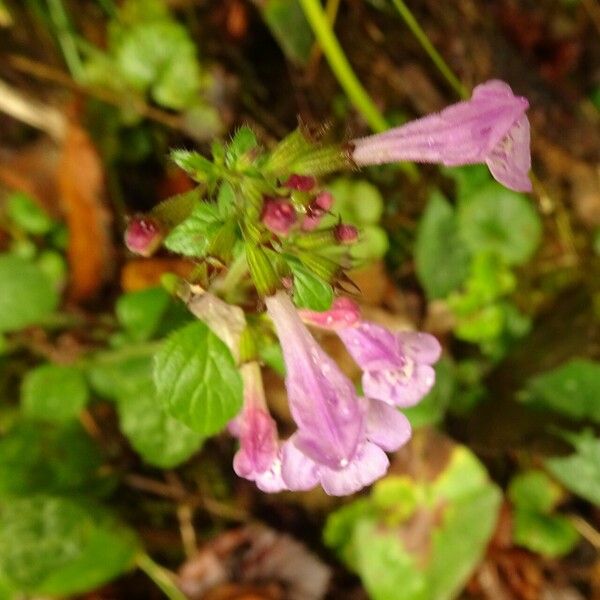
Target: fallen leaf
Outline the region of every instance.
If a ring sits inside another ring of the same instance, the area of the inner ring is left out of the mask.
[[[92,298],[111,274],[113,259],[113,251],[110,235],[110,217],[105,204],[105,193],[103,173],[100,158],[87,133],[75,123],[71,123],[66,134],[57,173],[57,182],[61,201],[69,232],[69,243],[67,253],[70,269],[69,297],[77,301]]]

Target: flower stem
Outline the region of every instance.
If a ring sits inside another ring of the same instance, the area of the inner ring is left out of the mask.
[[[138,568],[148,575],[148,576],[163,592],[170,600],[187,600],[186,596],[179,589],[174,582],[169,571],[158,564],[146,553],[142,553],[137,556],[136,563]]]
[[[377,132],[385,131],[388,127],[386,121],[358,79],[347,59],[335,35],[325,12],[319,0],[299,0],[305,14],[311,26],[329,64],[340,84],[351,101],[372,129]]]
[[[77,48],[76,42],[73,36],[72,26],[61,0],[47,0],[50,17],[56,31],[56,35],[71,75],[75,81],[81,81],[83,73],[83,68]]]
[[[442,75],[457,94],[464,99],[468,98],[469,94],[466,88],[459,80],[445,61],[432,44],[427,35],[421,27],[411,11],[403,0],[392,0],[393,3],[404,21]]]

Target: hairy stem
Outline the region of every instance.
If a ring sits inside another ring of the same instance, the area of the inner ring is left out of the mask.
[[[169,571],[156,563],[150,556],[145,553],[141,553],[136,560],[137,565],[163,592],[170,600],[187,600],[186,597],[175,584]]]

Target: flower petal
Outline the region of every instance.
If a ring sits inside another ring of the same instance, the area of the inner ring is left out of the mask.
[[[435,370],[429,365],[412,364],[412,373],[405,369],[370,371],[365,372],[362,379],[363,391],[367,397],[382,401],[393,406],[408,407],[415,405],[431,390],[435,381]]]
[[[439,360],[441,353],[441,347],[439,341],[432,335],[421,332],[406,331],[397,333],[397,337],[402,353],[419,363],[432,365]]]
[[[320,468],[320,478],[322,487],[328,495],[341,496],[354,493],[383,476],[388,469],[389,461],[384,451],[374,443],[366,442],[359,450],[354,459],[344,469],[336,470],[325,467]]]
[[[398,410],[381,401],[375,400],[370,400],[367,424],[367,434],[370,440],[386,451],[391,452],[396,451],[410,439],[412,432],[410,423],[406,417]]]
[[[402,365],[404,361],[398,347],[394,333],[384,327],[368,322],[362,322],[357,326],[340,329],[337,332],[355,362],[364,370],[391,368],[396,368]]]
[[[281,454],[281,472],[282,478],[289,490],[296,491],[303,491],[311,489],[317,485],[319,481],[319,469],[316,463],[297,448],[294,442],[294,435],[283,444]]]
[[[527,118],[524,114],[513,126],[502,140],[495,146],[486,160],[487,166],[495,179],[510,189],[522,192],[529,192],[533,188],[528,173],[531,167],[530,142],[530,126]]]

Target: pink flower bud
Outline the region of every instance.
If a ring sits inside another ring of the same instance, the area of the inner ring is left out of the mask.
[[[288,201],[284,199],[265,198],[262,216],[261,219],[265,226],[272,232],[278,235],[284,236],[288,234],[291,228],[294,224],[296,220],[296,214],[293,205]]]
[[[358,239],[358,230],[354,225],[343,224],[339,223],[334,229],[334,236],[338,243],[346,245],[355,243]]]
[[[164,234],[161,224],[155,219],[151,217],[141,216],[134,216],[129,223],[125,232],[124,240],[127,247],[132,253],[146,257],[151,256],[158,248],[163,240]]]
[[[302,229],[305,231],[312,231],[318,226],[322,218],[332,207],[334,199],[331,193],[327,192],[322,192],[315,197],[315,199],[307,206],[307,213],[302,224]]]
[[[307,192],[314,188],[316,184],[316,181],[314,177],[294,174],[292,174],[284,184],[285,187],[298,191]]]

